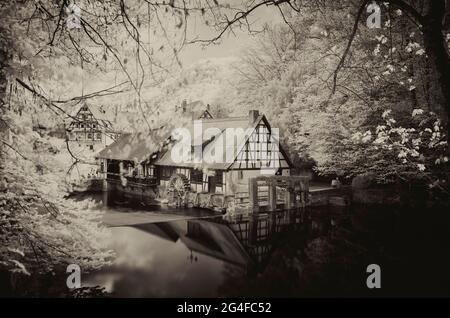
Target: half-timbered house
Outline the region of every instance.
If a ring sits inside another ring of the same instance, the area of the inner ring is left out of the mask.
[[[66,133],[67,137],[70,142],[76,142],[81,145],[88,147],[93,150],[96,148],[104,147],[110,145],[117,138],[117,134],[113,129],[111,117],[102,106],[97,106],[83,102],[81,106],[74,111],[67,119],[65,123]]]
[[[278,137],[264,115],[253,109],[248,116],[228,118],[212,118],[210,113],[200,112],[200,116],[192,120],[191,124],[183,128],[195,135],[195,125],[201,125],[203,133],[212,130],[218,133],[204,137],[199,144],[192,142],[190,158],[195,159],[195,154],[202,153],[203,160],[178,161],[174,158],[172,150],[182,141],[172,138],[170,132],[153,131],[149,133],[129,134],[123,135],[115,142],[100,152],[97,157],[101,162],[106,179],[112,182],[122,180],[129,186],[141,189],[147,187],[156,187],[167,189],[177,183],[189,191],[199,193],[220,193],[226,195],[232,195],[237,192],[244,191],[248,186],[248,179],[263,173],[267,174],[290,175],[291,162],[279,142]],[[209,161],[203,159],[218,149],[223,149],[223,160]],[[241,138],[235,137],[230,145],[229,131],[236,132],[245,132],[245,136]],[[233,155],[229,157],[230,150]]]

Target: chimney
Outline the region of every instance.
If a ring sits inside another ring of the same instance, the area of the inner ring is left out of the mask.
[[[250,110],[249,113],[249,123],[250,125],[254,124],[257,119],[259,116],[259,111],[257,110]]]
[[[187,101],[185,98],[182,102],[181,106],[182,108],[182,112],[185,113],[186,113],[187,107]]]
[[[207,104],[207,110],[210,111],[210,104]]]

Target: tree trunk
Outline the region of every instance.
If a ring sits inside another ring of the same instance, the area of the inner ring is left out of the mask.
[[[428,0],[427,14],[424,18],[423,29],[422,28],[425,50],[429,59],[436,71],[443,100],[443,108],[445,109],[447,122],[447,136],[449,136],[450,128],[450,59],[448,50],[443,31],[443,24],[447,9],[446,7],[445,0]]]
[[[9,56],[6,45],[7,44],[3,45],[4,41],[3,37],[0,34],[0,109],[2,109],[2,111],[6,103],[5,96],[6,91],[7,87],[7,80],[6,69],[8,65],[9,60]],[[2,32],[1,28],[0,27],[0,32]],[[0,113],[1,115],[1,110]]]

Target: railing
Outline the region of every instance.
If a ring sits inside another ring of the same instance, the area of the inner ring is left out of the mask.
[[[130,176],[126,176],[128,182],[145,185],[150,186],[158,185],[157,184],[157,178],[152,176],[142,177],[135,176],[131,177]]]
[[[154,186],[158,184],[158,181],[156,177],[152,176],[143,177],[133,176],[129,176],[123,175],[123,177],[125,177],[127,181],[127,183],[131,183],[139,185],[148,186]],[[121,179],[121,175],[116,173],[107,173],[107,180],[114,181],[120,181]]]

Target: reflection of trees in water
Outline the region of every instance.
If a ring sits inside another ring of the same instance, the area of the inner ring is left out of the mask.
[[[76,289],[69,290],[66,285],[67,273],[60,271],[53,274],[49,273],[41,274],[37,273],[30,276],[26,276],[5,271],[0,271],[0,297],[4,297],[8,298],[13,297],[30,297],[34,298],[38,297],[63,298],[79,298],[102,297],[107,297],[111,295],[102,287],[98,286],[83,287]]]
[[[220,288],[219,293],[224,296],[306,296],[339,295],[343,296],[352,294],[363,295],[365,289],[365,267],[370,259],[367,248],[356,242],[359,238],[356,232],[350,230],[351,224],[350,215],[345,213],[335,216],[326,211],[315,210],[313,214],[304,211],[276,213],[265,217],[255,218],[229,225],[233,230],[250,256],[254,263],[245,274],[230,269],[225,272],[226,279]]]

